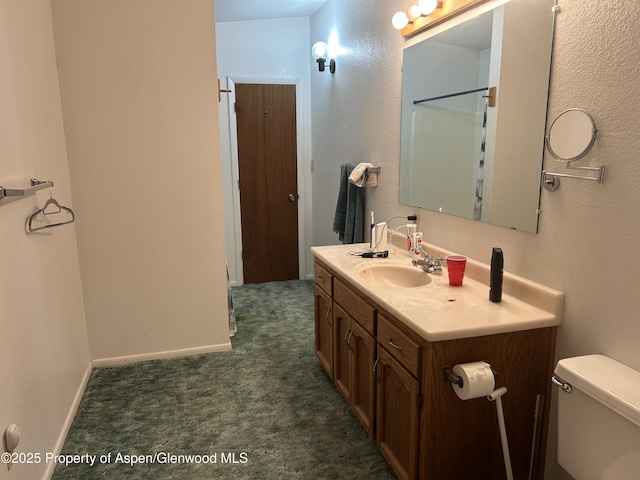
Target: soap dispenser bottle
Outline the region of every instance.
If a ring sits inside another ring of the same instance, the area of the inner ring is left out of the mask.
[[[491,257],[490,286],[489,299],[493,302],[500,302],[502,297],[503,269],[504,262],[502,248],[493,248]]]

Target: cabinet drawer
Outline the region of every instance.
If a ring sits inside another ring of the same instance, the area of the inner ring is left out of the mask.
[[[419,368],[420,364],[421,348],[420,344],[413,339],[392,323],[392,321],[383,315],[379,313],[377,329],[378,327],[377,339],[380,344],[410,371],[418,378],[420,374]]]
[[[341,281],[337,277],[334,280],[334,300],[343,307],[346,312],[352,317],[367,331],[372,335],[376,334],[374,328],[375,319],[375,309],[360,296],[349,288]]]
[[[314,263],[314,279],[315,283],[323,289],[327,293],[331,296],[333,295],[332,289],[333,283],[333,275],[329,271],[325,269],[317,263]]]

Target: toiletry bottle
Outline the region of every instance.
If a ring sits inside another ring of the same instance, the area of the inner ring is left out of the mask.
[[[493,302],[500,302],[502,296],[503,268],[504,262],[502,248],[493,248],[491,260],[490,283],[489,299]]]
[[[413,246],[413,250],[417,256],[420,254],[420,249],[422,245],[422,232],[415,232],[413,236],[414,237]]]
[[[407,251],[412,251],[413,249],[413,243],[414,235],[416,231],[417,227],[417,224],[408,224],[406,225],[407,229]]]
[[[374,251],[379,252],[387,250],[387,222],[381,222],[375,225],[376,243],[374,247],[373,246]]]
[[[372,250],[375,248],[376,234],[375,230],[374,213],[372,210],[370,213],[371,220],[370,221],[370,249]]]

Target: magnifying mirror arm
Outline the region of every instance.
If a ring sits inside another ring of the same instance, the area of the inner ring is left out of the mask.
[[[550,154],[557,159],[566,161],[566,169],[593,171],[597,172],[597,176],[583,176],[542,171],[542,184],[547,191],[556,191],[559,187],[560,177],[590,180],[596,181],[600,184],[604,183],[606,166],[593,167],[573,166],[572,162],[583,158],[590,150],[594,144],[597,133],[595,121],[589,113],[579,108],[572,108],[560,113],[553,121],[545,138],[545,143]],[[552,131],[554,135],[552,140]]]
[[[567,168],[593,171],[597,171],[598,173],[597,177],[583,176],[543,171],[542,174],[542,182],[545,189],[552,192],[558,189],[560,184],[559,177],[582,179],[596,181],[600,184],[604,183],[605,178],[606,166],[604,165],[597,167],[576,167],[570,166],[571,162],[567,162]]]

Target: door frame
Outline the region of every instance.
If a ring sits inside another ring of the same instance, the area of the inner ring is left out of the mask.
[[[290,78],[278,77],[242,76],[227,76],[227,83],[229,91],[229,124],[232,184],[233,220],[236,279],[235,285],[244,285],[242,251],[242,231],[240,213],[239,168],[238,163],[237,122],[233,106],[236,100],[235,93],[235,83],[273,84],[293,84],[296,88],[296,130],[297,178],[298,200],[297,204],[298,224],[298,254],[299,266],[298,279],[306,279],[306,226],[305,222],[306,200],[304,161],[303,96],[302,79],[295,77]]]

